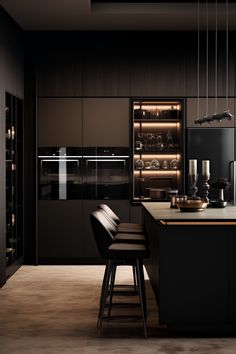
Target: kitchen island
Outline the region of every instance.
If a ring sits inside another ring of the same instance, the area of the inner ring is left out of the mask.
[[[177,209],[171,209],[169,203],[148,202],[143,204],[143,217],[150,248],[150,257],[145,264],[159,307],[159,324],[165,324],[169,330],[191,330],[236,331],[236,206],[231,206],[221,209],[208,208],[201,212],[182,212]]]

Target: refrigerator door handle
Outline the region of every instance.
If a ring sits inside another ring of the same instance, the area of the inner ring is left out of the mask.
[[[234,205],[236,205],[236,161],[232,161],[229,163],[230,171],[230,181],[231,185],[230,190],[230,195],[231,203]]]

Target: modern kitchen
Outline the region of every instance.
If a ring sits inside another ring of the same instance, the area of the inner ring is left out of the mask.
[[[234,257],[236,217],[235,62],[236,3],[230,0],[164,1],[87,0],[71,1],[0,0],[0,162],[1,209],[0,222],[0,340],[2,353],[93,353],[105,352],[190,353],[234,353],[236,349],[236,262]]]

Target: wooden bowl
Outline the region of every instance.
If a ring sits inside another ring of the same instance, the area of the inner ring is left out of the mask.
[[[201,199],[186,199],[188,200],[178,201],[176,202],[176,206],[181,210],[179,211],[186,212],[197,212],[202,211],[207,207],[208,203],[205,201]]]

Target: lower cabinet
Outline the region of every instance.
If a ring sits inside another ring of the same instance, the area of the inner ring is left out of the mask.
[[[49,201],[40,200],[38,203],[38,258],[39,264],[77,264],[79,259],[83,255],[82,242],[83,227],[82,218],[82,201],[78,200],[59,201],[53,200]]]
[[[128,200],[70,200],[38,200],[38,260],[39,264],[99,264],[104,263],[98,252],[90,222],[90,213],[94,211],[100,203],[105,203],[109,205],[120,218],[122,222],[130,222],[130,205]]]
[[[236,240],[235,231],[232,226],[231,231],[229,245],[229,250],[230,254],[229,259],[229,275],[230,279],[229,283],[230,295],[229,299],[230,303],[230,312],[229,314],[230,318],[230,322],[232,322],[235,326],[236,324],[236,280],[235,282],[236,276],[236,259],[235,255],[236,251]]]

